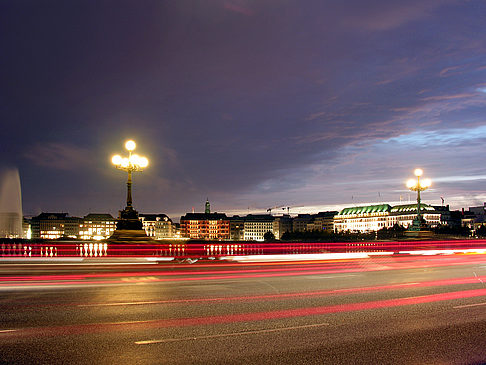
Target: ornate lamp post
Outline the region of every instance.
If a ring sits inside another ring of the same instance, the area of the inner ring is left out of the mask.
[[[413,230],[419,230],[424,227],[423,221],[421,215],[421,197],[420,195],[421,191],[424,191],[431,186],[431,179],[425,179],[421,180],[420,178],[423,174],[423,170],[419,168],[414,170],[414,174],[417,178],[417,180],[409,179],[406,184],[409,189],[417,192],[417,218],[412,222],[412,226],[408,229]]]
[[[128,172],[127,189],[127,197],[126,208],[120,212],[119,220],[117,225],[117,229],[141,229],[142,225],[138,218],[138,212],[133,209],[132,202],[132,172],[141,171],[148,166],[148,158],[131,153],[136,149],[136,142],[130,140],[125,143],[125,147],[128,151],[128,157],[123,157],[119,155],[114,155],[112,158],[112,162],[116,168]]]

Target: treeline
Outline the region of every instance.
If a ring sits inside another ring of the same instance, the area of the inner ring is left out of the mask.
[[[406,233],[407,229],[400,225],[396,224],[392,227],[388,228],[385,227],[375,232],[371,232],[363,233],[346,231],[337,233],[333,232],[315,230],[311,231],[286,232],[281,236],[281,241],[290,242],[341,242],[364,241],[387,240],[398,240],[406,238]],[[472,231],[467,227],[452,227],[443,225],[437,227],[432,230],[437,236],[460,237],[471,237]],[[486,237],[486,226],[482,226],[475,231],[475,237]],[[265,236],[266,241],[274,241],[273,233]]]

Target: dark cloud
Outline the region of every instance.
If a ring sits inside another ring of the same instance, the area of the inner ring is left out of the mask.
[[[114,211],[123,204],[123,176],[109,165],[110,154],[121,151],[124,139],[134,138],[152,163],[142,175],[136,176],[135,201],[140,210],[181,212],[210,196],[227,208],[245,204],[242,198],[263,202],[258,193],[292,194],[294,200],[309,199],[305,192],[307,182],[320,174],[321,163],[332,171],[353,148],[357,157],[366,153],[365,146],[420,130],[431,131],[457,127],[474,127],[484,123],[485,95],[481,90],[486,74],[484,19],[477,15],[486,11],[483,1],[323,1],[270,0],[152,1],[10,1],[0,3],[0,45],[5,56],[0,59],[0,115],[5,142],[1,146],[3,164],[20,168],[27,211],[38,209],[68,210],[79,215],[87,210]]]

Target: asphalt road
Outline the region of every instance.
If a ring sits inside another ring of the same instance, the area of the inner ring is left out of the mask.
[[[348,260],[249,264],[221,262],[173,263],[116,262],[52,263],[0,263],[0,362],[7,364],[337,364],[486,364],[486,255],[453,255],[449,256],[390,256]]]

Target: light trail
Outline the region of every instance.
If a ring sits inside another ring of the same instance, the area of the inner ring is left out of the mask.
[[[237,296],[227,297],[205,298],[177,299],[171,300],[150,301],[130,302],[99,303],[87,304],[78,304],[77,307],[92,307],[138,305],[179,304],[199,303],[208,302],[230,302],[253,301],[257,301],[278,300],[290,298],[301,298],[334,295],[349,295],[366,292],[374,292],[396,290],[407,288],[420,288],[444,286],[454,285],[477,284],[484,278],[486,281],[486,276],[482,277],[471,277],[421,282],[415,282],[366,287],[359,287],[339,289],[305,292],[285,293],[249,296]]]
[[[15,338],[28,336],[33,337],[41,336],[50,337],[72,335],[79,335],[89,333],[100,333],[110,331],[128,330],[133,331],[144,331],[151,328],[163,328],[197,326],[213,325],[218,324],[247,322],[264,321],[288,318],[318,316],[338,313],[380,309],[422,304],[486,296],[486,289],[477,289],[409,297],[364,302],[350,303],[335,305],[257,312],[242,313],[200,317],[174,318],[142,321],[124,322],[96,323],[73,325],[35,327],[18,329],[14,332],[0,333],[0,338],[4,337]]]
[[[55,275],[18,276],[6,276],[0,277],[0,288],[31,286],[37,286],[103,284],[128,284],[132,282],[137,283],[141,281],[148,282],[167,282],[207,280],[239,279],[272,277],[338,274],[420,268],[428,268],[457,265],[470,265],[484,262],[484,258],[479,255],[464,255],[460,256],[441,257],[429,259],[433,256],[424,256],[422,261],[410,259],[391,261],[348,260],[324,266],[302,264],[296,267],[281,266],[273,268],[233,270],[209,270],[205,271],[197,270],[173,271],[150,271],[146,272],[83,274]],[[108,278],[119,280],[105,280]],[[151,278],[145,280],[141,278]]]

